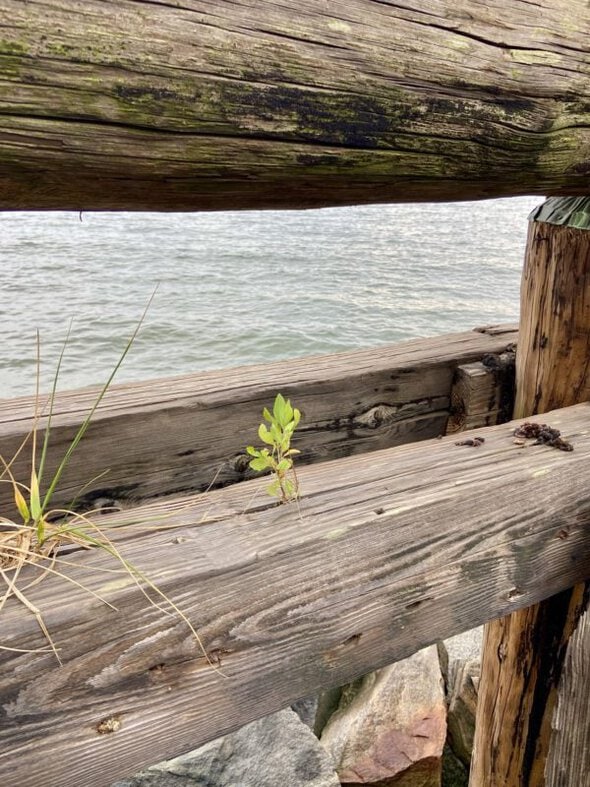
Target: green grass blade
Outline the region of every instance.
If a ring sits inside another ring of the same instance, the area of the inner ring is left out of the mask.
[[[59,376],[63,359],[71,332],[73,320],[70,320],[65,339],[63,343],[53,379],[52,388],[49,401],[49,409],[47,425],[45,431],[42,451],[37,475],[40,486],[42,481],[49,441],[53,411]],[[38,358],[37,385],[37,401],[38,399],[38,385],[40,370],[40,358]]]
[[[39,409],[40,383],[40,356],[41,352],[40,345],[40,333],[38,328],[36,334],[36,376],[35,395],[34,416],[32,434],[32,446],[31,469],[31,475],[34,474],[36,466],[37,442],[37,434],[38,424],[40,416]]]
[[[78,430],[60,463],[44,496],[42,506],[42,511],[45,511],[74,450],[80,442],[87,430],[94,414],[109,388],[118,370],[132,346],[145,319],[148,310],[155,296],[157,290],[156,286],[133,332],[112,371],[108,379],[102,388],[86,418]]]

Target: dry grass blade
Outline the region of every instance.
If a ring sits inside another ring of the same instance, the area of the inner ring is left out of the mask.
[[[12,484],[15,505],[22,522],[0,517],[0,575],[6,587],[0,598],[0,612],[10,598],[15,598],[34,616],[49,645],[48,649],[27,650],[1,645],[0,649],[16,652],[53,652],[61,665],[60,656],[47,628],[40,610],[27,596],[26,592],[49,575],[58,577],[89,593],[115,610],[113,605],[90,588],[56,567],[68,563],[59,557],[60,550],[73,547],[87,549],[98,548],[112,557],[122,566],[119,570],[129,575],[150,604],[164,614],[177,616],[187,625],[211,667],[220,671],[211,661],[195,628],[179,607],[153,582],[122,556],[116,546],[88,516],[68,510],[49,510],[50,501],[73,452],[85,434],[93,416],[109,388],[115,375],[134,342],[155,294],[154,290],[132,334],[84,420],[57,466],[43,494],[41,490],[47,458],[58,378],[71,329],[71,324],[61,350],[50,394],[43,407],[40,407],[40,340],[37,332],[37,368],[35,404],[32,429],[9,462],[0,455],[0,481]],[[16,479],[10,468],[30,438],[32,445],[29,486]],[[37,442],[40,420],[47,407],[48,413],[40,460],[37,466]],[[21,572],[26,566],[29,576],[24,587],[21,581]],[[30,573],[34,568],[40,573],[33,580]]]
[[[13,524],[13,530],[0,532],[0,571],[7,588],[0,598],[0,611],[10,596],[14,596],[34,615],[51,648],[61,664],[61,660],[38,607],[26,597],[25,591],[42,580],[48,573],[71,583],[92,595],[113,609],[117,608],[100,595],[64,572],[53,567],[56,562],[66,562],[58,557],[60,548],[74,545],[86,549],[97,548],[108,553],[123,566],[115,573],[126,573],[151,605],[166,615],[179,617],[188,627],[210,666],[220,673],[219,667],[210,660],[202,641],[190,620],[174,601],[140,570],[124,558],[116,546],[97,525],[86,516],[61,510],[59,514],[70,514],[72,520],[46,525],[48,532],[41,548],[37,542],[35,528]],[[21,570],[25,565],[38,568],[42,574],[19,589],[17,583]],[[157,599],[146,590],[146,586],[155,595]],[[0,645],[0,649],[13,649]],[[33,652],[44,652],[42,648]]]
[[[8,576],[5,570],[0,568],[0,575],[7,585],[7,589],[5,593],[6,597],[14,596],[33,614],[49,645],[60,665],[62,662],[54,642],[46,626],[41,613],[39,609],[33,604],[26,597],[19,589],[16,584],[20,567],[12,578]],[[33,652],[40,652],[38,649]]]

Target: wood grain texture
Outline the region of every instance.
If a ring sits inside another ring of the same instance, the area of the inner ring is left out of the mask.
[[[551,725],[568,641],[578,625],[585,606],[580,601],[588,596],[588,586],[581,585],[566,591],[555,598],[514,613],[509,619],[490,623],[485,628],[475,743],[470,785],[479,787],[555,787],[545,776],[545,765],[551,741]],[[590,399],[590,232],[541,222],[530,222],[521,292],[521,319],[516,368],[517,387],[515,417],[539,414],[558,406],[565,406]],[[589,724],[590,707],[588,703],[576,722],[583,728]],[[577,754],[563,752],[584,760],[585,753],[582,749]],[[575,772],[578,765],[566,766]],[[534,419],[544,423],[545,416]]]
[[[450,417],[447,426],[447,433],[450,434],[505,422],[510,420],[514,405],[515,359],[514,348],[510,347],[510,352],[485,356],[484,360],[462,365],[456,370],[451,391]]]
[[[516,416],[527,414],[532,415],[590,399],[590,231],[540,222],[530,222],[521,291],[521,351],[517,357],[517,388],[515,411]]]
[[[194,0],[0,0],[0,209],[72,209],[177,210],[300,207],[403,201],[471,199],[524,194],[586,194],[590,167],[590,71],[586,38],[590,23],[587,0],[490,0],[418,0],[410,4],[386,0]]]
[[[590,694],[590,660],[587,656],[590,652],[590,616],[586,608],[570,641],[561,677],[558,701],[552,721],[552,734],[546,769],[547,784],[557,787],[569,787],[575,785],[581,787],[590,787],[590,714],[586,713]]]
[[[570,454],[545,446],[515,447],[510,424],[480,430],[486,442],[478,448],[456,446],[454,436],[301,468],[302,506],[275,506],[254,493],[261,481],[246,482],[191,499],[165,501],[128,512],[133,521],[176,528],[147,533],[119,528],[112,532],[123,553],[174,598],[195,624],[212,658],[219,658],[224,675],[212,669],[182,623],[147,606],[142,596],[127,583],[92,569],[107,567],[106,557],[93,551],[71,554],[71,573],[117,606],[117,612],[63,582],[50,580],[29,589],[30,598],[42,607],[65,664],[60,668],[52,655],[0,652],[0,783],[25,787],[102,787],[151,763],[175,755],[323,688],[340,685],[446,637],[559,592],[590,575],[590,497],[590,404],[546,415],[576,446]],[[44,643],[34,619],[16,602],[2,610],[2,645],[37,648]],[[117,732],[99,734],[110,718],[121,723]]]
[[[500,353],[517,338],[513,326],[496,326],[429,339],[414,340],[370,350],[307,358],[111,387],[61,481],[52,505],[67,506],[83,486],[105,470],[110,471],[86,488],[78,503],[85,509],[109,501],[123,506],[166,494],[201,491],[213,484],[222,485],[252,477],[244,446],[258,443],[257,430],[263,407],[271,404],[278,391],[291,398],[304,415],[294,443],[302,451],[298,465],[356,454],[444,434],[448,417],[451,383],[456,367],[491,353]],[[95,399],[96,390],[89,389],[61,394],[56,400],[46,478],[50,477]],[[32,399],[0,400],[0,454],[9,460],[30,430],[34,403]],[[12,467],[16,477],[27,483],[30,476],[30,451],[28,445]],[[9,485],[0,484],[0,505],[5,512],[12,505]]]
[[[479,686],[474,755],[472,759],[471,784],[483,787],[523,787],[527,785],[535,787],[584,784],[575,780],[563,783],[546,778],[545,770],[552,739],[552,721],[558,697],[558,688],[570,640],[586,607],[588,596],[585,583],[581,583],[554,596],[485,626],[482,649],[483,667]],[[554,749],[553,773],[580,771],[580,764],[585,761],[586,742],[574,730],[563,733],[562,746]],[[572,720],[572,725],[583,730],[588,727],[587,696],[584,701],[561,711],[561,716]],[[583,744],[577,752],[572,746],[577,740]],[[557,760],[560,753],[570,760]],[[579,713],[577,718],[572,717],[573,712]],[[569,701],[565,695],[561,703]]]

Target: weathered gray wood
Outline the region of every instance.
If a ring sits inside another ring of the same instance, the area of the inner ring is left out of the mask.
[[[299,464],[345,456],[444,434],[448,414],[451,383],[457,365],[478,359],[487,353],[500,353],[517,338],[513,326],[496,327],[401,343],[370,350],[307,358],[112,387],[63,477],[53,502],[54,506],[67,506],[83,485],[107,469],[109,473],[90,485],[80,500],[82,508],[92,507],[95,501],[110,501],[123,505],[161,495],[204,490],[214,481],[217,485],[242,480],[249,473],[244,446],[256,442],[262,407],[270,405],[278,390],[291,398],[304,414],[295,442],[302,451]],[[89,389],[61,394],[55,402],[51,448],[46,477],[50,477],[94,400],[97,391]],[[32,399],[0,400],[0,454],[11,459],[30,429],[34,403]],[[28,445],[11,469],[26,484],[30,476],[30,451]],[[5,512],[11,504],[11,490],[8,484],[0,484],[0,505]]]
[[[590,716],[587,711],[587,706],[590,699],[590,660],[587,655],[590,651],[590,615],[587,609],[581,616],[576,630],[569,642],[559,686],[557,703],[552,722],[552,734],[546,766],[545,775],[547,787],[590,787]]]
[[[543,416],[574,443],[571,454],[545,446],[515,447],[510,424],[479,430],[486,442],[478,448],[456,446],[453,436],[300,469],[302,505],[274,506],[252,491],[262,484],[256,480],[183,501],[165,501],[128,513],[133,520],[177,528],[131,536],[120,529],[114,536],[125,555],[173,597],[196,625],[211,657],[219,657],[224,675],[211,669],[183,624],[147,606],[142,596],[128,585],[90,569],[108,565],[106,557],[95,552],[74,553],[72,574],[117,605],[116,612],[64,583],[47,580],[29,590],[30,599],[41,606],[65,664],[60,669],[53,656],[0,652],[0,783],[50,787],[102,787],[150,762],[171,756],[326,687],[338,685],[405,656],[426,645],[553,594],[590,576],[590,543],[586,535],[590,518],[590,403]],[[33,648],[44,644],[35,621],[16,601],[2,610],[2,645]],[[100,735],[96,727],[111,717],[121,723],[115,732]]]
[[[253,0],[185,0],[181,3],[143,0],[0,0],[2,31],[0,39],[0,209],[156,209],[161,210],[301,207],[395,201],[468,199],[521,194],[586,194],[588,178],[590,71],[587,50],[590,10],[586,0],[491,0],[416,0],[408,5],[387,0]]]

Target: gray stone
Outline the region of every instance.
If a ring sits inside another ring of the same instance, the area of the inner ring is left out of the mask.
[[[440,787],[441,779],[442,754],[446,737],[446,706],[436,645],[415,654],[409,658],[366,676],[343,691],[339,707],[325,726],[320,740],[334,759],[342,785],[371,785],[405,787]]]
[[[290,707],[298,716],[303,723],[307,725],[310,729],[314,730],[318,707],[318,697],[309,697],[297,701]]]
[[[441,663],[445,679],[448,683],[448,674],[457,662],[478,661],[480,658],[483,634],[483,628],[481,627],[460,634],[450,638],[441,643],[444,649],[445,655],[441,659]],[[448,663],[448,667],[444,665],[445,657]]]
[[[343,692],[346,687],[334,687],[321,692],[318,698],[318,705],[315,718],[314,731],[317,737],[320,738],[323,731],[330,718],[337,710],[341,702]]]
[[[480,674],[480,658],[483,628],[479,628],[450,638],[440,645],[441,662],[445,679],[448,707],[448,741],[455,755],[469,768],[474,737],[477,700],[477,691]]]
[[[469,777],[469,772],[465,765],[458,759],[450,747],[446,744],[443,755],[442,780],[442,787],[468,787]]]
[[[233,733],[211,742],[188,754],[159,764],[131,778],[117,783],[115,787],[340,787],[333,763],[313,733],[292,710],[288,709],[252,723]]]
[[[453,670],[452,681],[448,698],[448,720],[449,742],[454,753],[469,767],[473,747],[477,701],[477,690],[480,674],[480,660],[463,663],[458,663]]]

